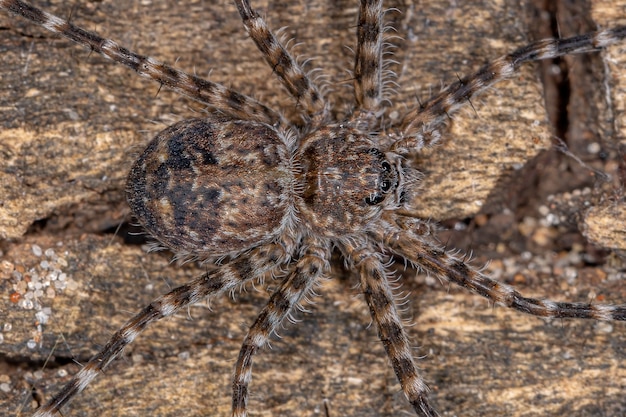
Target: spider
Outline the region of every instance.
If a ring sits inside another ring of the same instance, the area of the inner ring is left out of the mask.
[[[217,263],[215,269],[155,300],[126,324],[59,394],[36,412],[38,416],[52,415],[102,371],[148,324],[206,298],[270,276],[280,279],[280,285],[247,334],[234,369],[232,415],[245,416],[253,357],[280,325],[324,277],[330,275],[329,261],[331,249],[337,247],[349,268],[359,272],[361,288],[385,349],[404,392],[418,415],[437,415],[427,395],[427,388],[418,371],[394,301],[388,264],[391,254],[500,304],[541,317],[565,317],[626,320],[626,307],[553,302],[524,297],[507,285],[493,281],[460,257],[431,240],[429,223],[406,215],[408,201],[419,191],[420,173],[406,162],[406,155],[437,142],[449,117],[482,90],[513,74],[522,63],[577,52],[587,52],[615,43],[626,37],[626,28],[620,27],[574,38],[537,42],[490,63],[469,77],[465,77],[406,113],[398,124],[384,124],[383,2],[360,2],[354,80],[355,109],[343,120],[332,120],[325,96],[247,2],[236,1],[245,27],[284,86],[297,101],[301,123],[296,123],[253,99],[222,86],[183,73],[149,58],[143,57],[19,1],[2,0],[0,5],[86,46],[216,110],[207,117],[182,121],[161,132],[132,166],[128,182],[128,201],[135,216],[156,239],[179,255]]]

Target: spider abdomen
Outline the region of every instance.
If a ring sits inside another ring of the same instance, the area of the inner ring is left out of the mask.
[[[289,151],[277,131],[270,126],[256,122],[233,120],[221,117],[211,117],[206,119],[188,119],[168,127],[154,138],[133,165],[128,178],[127,198],[132,211],[142,225],[159,241],[174,251],[202,256],[216,256],[232,254],[270,240],[277,235],[291,204],[288,197],[293,184],[293,174],[289,168]]]

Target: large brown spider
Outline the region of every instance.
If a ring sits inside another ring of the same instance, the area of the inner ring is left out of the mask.
[[[409,344],[396,310],[386,264],[392,253],[440,278],[461,285],[497,303],[543,317],[568,317],[625,320],[625,307],[560,303],[523,297],[508,286],[489,279],[459,257],[436,244],[423,232],[431,230],[427,222],[404,215],[407,202],[418,190],[419,174],[402,156],[436,142],[447,119],[474,95],[512,74],[522,62],[594,50],[625,38],[626,27],[573,38],[538,42],[495,61],[406,113],[398,125],[383,125],[383,41],[382,2],[361,2],[354,74],[356,109],[343,121],[332,121],[323,95],[246,2],[236,2],[247,29],[276,74],[298,103],[302,123],[294,123],[249,97],[121,49],[112,43],[17,1],[0,1],[0,6],[19,13],[110,58],[220,111],[206,118],[182,121],[160,133],[130,170],[128,200],[136,217],[157,240],[180,255],[220,262],[216,269],[156,300],[115,334],[105,348],[80,371],[64,390],[35,414],[51,415],[92,380],[148,323],[212,295],[271,274],[283,280],[246,337],[236,367],[233,388],[233,415],[245,415],[252,356],[327,272],[331,247],[337,247],[350,268],[360,272],[361,287],[386,350],[405,394],[419,415],[436,415],[426,396],[426,388],[415,367]]]

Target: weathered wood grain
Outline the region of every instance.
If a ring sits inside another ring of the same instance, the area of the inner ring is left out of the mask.
[[[197,265],[170,266],[168,253],[150,254],[103,232],[128,219],[123,190],[126,173],[134,156],[155,133],[173,121],[199,114],[202,107],[137,77],[132,73],[13,16],[0,13],[0,134],[2,203],[0,207],[0,323],[3,340],[0,346],[0,405],[11,414],[26,415],[41,397],[48,398],[79,368],[74,362],[85,362],[125,320],[155,297],[203,272]],[[537,206],[564,213],[542,200],[548,193],[561,197],[588,184],[590,199],[582,199],[570,210],[581,215],[585,201],[602,202],[608,193],[615,196],[616,184],[589,180],[589,171],[553,154],[525,169],[520,168],[550,145],[542,94],[532,65],[517,77],[474,101],[471,108],[455,117],[445,143],[424,153],[418,161],[426,176],[415,214],[438,220],[471,217],[469,232],[450,236],[449,242],[475,250],[477,265],[493,256],[502,256],[490,266],[503,280],[516,282],[528,294],[561,300],[624,303],[626,292],[618,274],[566,224],[551,227],[541,224]],[[406,314],[421,366],[442,415],[535,415],[616,416],[625,414],[626,330],[625,325],[574,321],[548,322],[489,306],[484,300],[406,271],[401,288],[410,294]],[[391,416],[412,415],[386,359],[352,275],[338,265],[299,324],[288,324],[270,350],[262,351],[255,363],[250,406],[252,415]],[[230,299],[218,299],[160,323],[143,334],[107,372],[66,408],[66,416],[229,415],[230,375],[243,336],[267,298],[266,292],[248,291]],[[157,0],[146,2],[48,2],[39,5],[134,49],[238,89],[288,113],[294,106],[245,34],[234,7],[228,1],[179,3]],[[388,3],[403,12],[388,14],[400,37],[394,57],[399,86],[389,114],[391,118],[456,78],[528,41],[546,21],[532,17],[533,8],[512,1],[476,2],[395,2]],[[329,75],[332,102],[340,115],[351,107],[350,70],[355,36],[356,1],[254,1],[274,29],[286,26],[285,37],[302,43],[296,50]],[[623,113],[607,106],[603,93],[606,56],[600,55],[575,63],[568,76],[580,103],[572,105],[568,138],[579,137],[579,144],[606,138],[606,125],[623,121]],[[33,254],[32,245],[54,250],[68,261],[64,271],[77,285],[41,302],[52,309],[51,319],[38,331],[34,311],[19,308],[11,302],[13,269],[41,268],[41,259]],[[614,134],[606,161],[590,154],[590,164],[619,176],[621,133]],[[626,16],[623,5],[605,11],[601,27]],[[522,206],[520,218],[510,213],[509,206]],[[570,146],[574,154],[586,153],[585,146]],[[609,52],[611,58],[625,55],[619,47]],[[560,28],[564,31],[579,27],[567,21]],[[546,189],[534,185],[546,178]]]

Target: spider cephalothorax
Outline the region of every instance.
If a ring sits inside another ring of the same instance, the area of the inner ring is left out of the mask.
[[[322,237],[335,238],[362,232],[379,216],[382,210],[398,207],[401,194],[400,190],[404,189],[403,178],[404,169],[398,156],[391,153],[384,153],[377,148],[374,139],[355,129],[338,125],[332,125],[315,131],[304,138],[301,146],[296,153],[296,159],[299,169],[297,187],[303,191],[298,197],[296,206],[306,224]]]
[[[417,190],[420,174],[404,162],[407,155],[438,139],[448,117],[477,94],[515,73],[522,63],[571,53],[592,51],[626,39],[626,27],[619,27],[573,38],[539,41],[491,62],[472,75],[464,77],[405,114],[397,123],[383,123],[383,1],[360,1],[354,71],[354,111],[344,120],[333,120],[324,95],[246,0],[235,1],[246,29],[285,88],[297,100],[300,124],[293,124],[280,113],[247,96],[130,51],[113,42],[17,0],[0,0],[0,6],[42,25],[175,90],[207,105],[214,112],[204,118],[181,121],[159,133],[133,165],[128,178],[127,195],[132,212],[149,233],[180,256],[189,256],[216,263],[201,276],[154,300],[113,335],[105,347],[57,394],[34,414],[50,417],[94,379],[148,324],[204,299],[271,276],[281,281],[249,330],[239,354],[233,378],[232,415],[246,416],[253,356],[265,345],[277,328],[324,277],[330,275],[331,248],[337,248],[349,268],[359,273],[360,287],[402,390],[419,416],[437,415],[427,396],[427,387],[418,371],[408,339],[399,316],[390,281],[389,263],[395,256],[444,280],[457,284],[496,303],[538,316],[626,320],[626,307],[549,301],[525,297],[511,287],[493,280],[431,239],[429,222],[407,216],[403,211]]]

